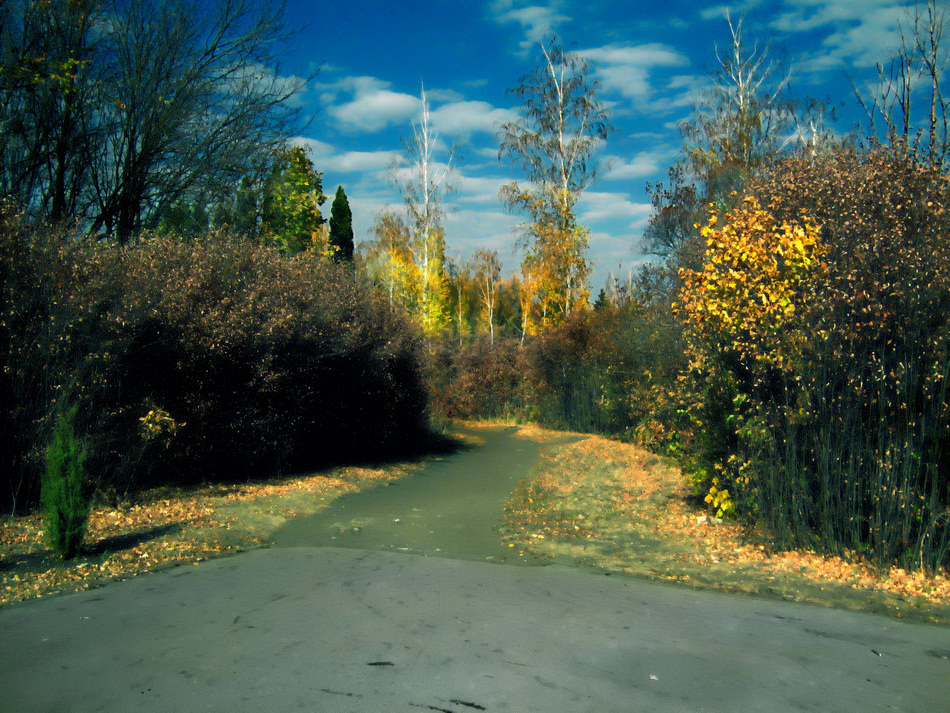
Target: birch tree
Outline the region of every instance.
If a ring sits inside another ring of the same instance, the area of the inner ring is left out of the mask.
[[[414,234],[413,253],[420,281],[420,295],[419,316],[425,331],[430,334],[438,330],[445,320],[446,298],[444,219],[444,199],[452,189],[451,179],[454,150],[449,150],[443,162],[437,161],[438,135],[431,123],[429,104],[423,86],[418,120],[412,122],[413,138],[404,141],[405,157],[392,167],[393,183],[403,198]]]
[[[724,15],[730,31],[730,43],[725,52],[716,47],[717,68],[709,77],[710,87],[694,106],[693,117],[680,126],[687,143],[688,162],[694,176],[700,177],[705,185],[707,203],[741,188],[748,178],[798,136],[798,124],[793,105],[785,96],[792,70],[776,58],[769,44],[750,43],[743,37],[743,17],[734,24],[728,13]]]
[[[767,43],[750,42],[744,32],[742,17],[735,23],[727,12],[725,18],[729,31],[729,42],[726,48],[715,47],[716,66],[708,78],[708,86],[694,105],[691,117],[679,126],[685,145],[685,156],[670,167],[667,182],[647,184],[654,210],[644,236],[646,250],[665,259],[668,270],[661,268],[654,276],[660,289],[675,290],[679,287],[678,268],[697,269],[701,268],[705,245],[695,225],[705,224],[710,203],[722,210],[729,210],[749,180],[787,147],[803,143],[813,145],[823,140],[823,104],[812,101],[794,103],[787,94],[792,69],[781,60]]]
[[[495,313],[501,276],[501,263],[496,250],[479,250],[473,255],[472,264],[472,270],[477,286],[481,310],[486,322],[490,336],[490,342],[493,346],[495,333]]]
[[[452,291],[452,309],[453,319],[456,323],[456,329],[460,347],[462,346],[465,329],[466,314],[469,308],[468,285],[468,276],[466,266],[462,261],[460,254],[454,260],[450,258],[447,262],[446,269],[449,285]]]
[[[608,110],[597,97],[598,83],[590,79],[588,61],[574,53],[565,52],[554,37],[540,44],[543,60],[535,70],[521,78],[519,85],[507,91],[522,101],[520,120],[502,124],[497,135],[500,144],[499,159],[504,157],[524,171],[528,184],[509,183],[500,190],[500,198],[508,210],[526,214],[529,221],[522,226],[521,246],[525,249],[524,275],[546,275],[552,283],[541,286],[551,297],[541,309],[552,314],[553,321],[563,318],[586,299],[589,268],[585,255],[589,233],[576,222],[575,205],[582,192],[595,181],[603,167],[594,156],[613,130]]]
[[[410,228],[402,216],[387,210],[378,216],[372,230],[376,240],[369,245],[366,263],[371,278],[376,285],[381,285],[388,298],[390,305],[399,304],[412,314],[418,302],[418,291],[419,283],[410,245],[412,237]]]

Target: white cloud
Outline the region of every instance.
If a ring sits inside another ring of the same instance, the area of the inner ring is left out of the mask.
[[[323,172],[348,173],[380,173],[388,169],[397,153],[392,151],[349,151],[338,153],[335,147],[319,140],[305,137],[295,137],[290,143],[295,146],[301,146],[305,148],[313,161],[317,170]]]
[[[340,128],[345,131],[352,130],[371,132],[379,131],[390,125],[405,123],[419,111],[420,100],[415,96],[390,90],[391,83],[374,77],[347,77],[334,87],[353,93],[353,99],[341,105],[329,108],[328,112],[341,123]]]
[[[660,157],[657,153],[641,153],[631,159],[626,160],[618,156],[605,156],[603,160],[608,161],[612,164],[611,171],[603,176],[604,180],[632,180],[645,178],[661,172]]]
[[[693,75],[676,75],[671,78],[667,84],[667,89],[673,90],[684,89],[692,89],[705,81],[704,78]]]
[[[742,0],[742,1],[725,4],[721,4],[703,9],[700,13],[700,17],[704,20],[722,20],[727,12],[732,18],[737,18],[762,4],[762,0]]]
[[[849,0],[786,0],[786,11],[778,15],[770,24],[773,29],[788,34],[826,32],[821,50],[808,57],[801,63],[800,68],[807,73],[822,73],[843,68],[868,68],[888,59],[899,45],[899,23],[906,18],[905,4],[892,0],[864,0],[860,4]]]
[[[471,150],[474,155],[480,156],[497,161],[498,155],[498,146],[486,146]]]
[[[431,102],[452,102],[464,100],[464,96],[458,92],[452,89],[440,89],[426,89],[426,97]]]
[[[593,297],[606,282],[608,276],[611,272],[620,280],[628,278],[628,271],[634,271],[645,261],[632,255],[632,247],[636,242],[636,237],[633,232],[619,235],[615,233],[599,232],[592,232],[590,236],[589,256],[593,269],[590,282]]]
[[[332,155],[335,151],[334,147],[324,142],[315,139],[303,137],[295,137],[290,141],[291,145],[303,147],[312,159],[320,158]]]
[[[519,44],[523,52],[527,53],[533,46],[542,41],[547,34],[555,30],[558,26],[571,20],[570,16],[562,15],[556,7],[559,3],[553,3],[549,6],[533,5],[522,7],[514,7],[514,3],[510,1],[494,2],[490,7],[494,20],[500,24],[516,23],[520,25],[524,33],[524,38]]]
[[[614,44],[587,50],[580,53],[595,62],[611,65],[641,66],[645,67],[662,66],[677,66],[689,63],[688,59],[672,47],[659,43],[649,43],[640,45],[622,45]]]
[[[658,42],[637,45],[623,44],[613,44],[580,51],[579,54],[591,60],[593,73],[605,92],[615,92],[629,101],[635,110],[644,111],[651,108],[651,103],[658,87],[653,75],[658,68],[680,67],[689,63],[688,57],[669,46]]]
[[[366,172],[378,172],[386,170],[391,165],[397,153],[390,151],[350,151],[339,155],[328,157],[323,163],[327,170],[343,173]]]
[[[466,135],[476,132],[482,132],[495,133],[498,123],[517,120],[518,116],[516,112],[508,109],[496,108],[487,102],[479,101],[458,101],[438,107],[430,113],[433,124],[440,133],[454,135]]]
[[[461,176],[458,181],[458,202],[473,204],[491,204],[500,205],[498,194],[501,187],[513,181],[511,177],[487,177]]]
[[[592,223],[602,221],[619,220],[631,230],[643,226],[651,213],[652,207],[650,203],[635,203],[631,201],[626,193],[616,193],[587,191],[581,197],[579,204],[579,216],[583,223]]]
[[[447,244],[447,254],[454,257],[459,254],[465,257],[480,249],[493,249],[498,251],[500,257],[505,264],[506,271],[515,268],[517,261],[513,258],[515,238],[512,231],[521,220],[517,217],[509,215],[500,210],[490,211],[461,208],[447,212],[445,221]]]

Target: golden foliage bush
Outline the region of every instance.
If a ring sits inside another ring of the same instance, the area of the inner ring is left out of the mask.
[[[950,256],[947,179],[906,152],[844,148],[784,160],[752,187],[752,196],[720,226],[715,214],[706,230],[707,250],[704,269],[685,274],[680,310],[685,321],[705,440],[702,464],[694,476],[718,510],[760,523],[780,547],[812,546],[835,553],[862,554],[882,564],[933,570],[945,565],[950,544],[950,413],[946,383],[950,369]]]

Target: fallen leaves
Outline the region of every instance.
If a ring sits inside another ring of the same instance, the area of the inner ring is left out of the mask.
[[[78,559],[61,562],[44,543],[42,518],[38,513],[7,519],[0,525],[0,606],[57,592],[89,589],[107,581],[124,579],[167,567],[193,564],[264,544],[268,534],[293,512],[315,512],[340,495],[371,486],[383,480],[395,480],[411,472],[415,465],[396,464],[381,468],[346,467],[319,474],[252,483],[206,485],[198,488],[161,488],[140,494],[134,502],[117,506],[102,506],[91,509],[84,553]]]
[[[631,445],[589,435],[579,442],[545,449],[540,465],[529,480],[521,482],[506,505],[507,539],[538,556],[565,557],[599,567],[665,580],[737,591],[778,594],[787,598],[858,608],[882,609],[903,615],[904,610],[915,610],[922,617],[950,621],[950,576],[944,571],[933,577],[896,568],[882,573],[867,563],[801,551],[770,553],[764,544],[747,539],[737,524],[697,518],[697,511],[688,505],[682,475],[655,456]],[[550,443],[553,439],[533,427],[532,437]]]

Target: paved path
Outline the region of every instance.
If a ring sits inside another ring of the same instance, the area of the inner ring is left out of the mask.
[[[884,617],[686,589],[558,567],[527,568],[350,549],[273,548],[146,576],[97,590],[25,603],[0,611],[0,711],[50,711],[225,711],[229,713],[284,711],[415,713],[430,711],[646,712],[891,711],[922,713],[950,711],[950,629],[898,621]]]
[[[518,428],[496,427],[462,431],[478,437],[481,445],[466,448],[438,460],[430,460],[412,476],[368,490],[344,495],[313,516],[292,518],[273,537],[275,546],[330,546],[372,550],[385,550],[452,558],[524,564],[519,552],[503,545],[499,533],[504,524],[503,507],[518,482],[527,476],[537,461],[541,445],[515,436]],[[564,436],[558,442],[572,442],[577,438]]]

